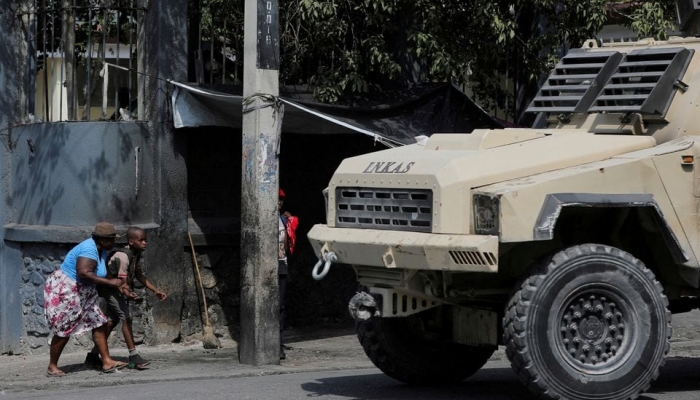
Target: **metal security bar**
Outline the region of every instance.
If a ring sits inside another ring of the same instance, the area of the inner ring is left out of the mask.
[[[617,52],[571,52],[561,59],[526,112],[569,113],[576,113],[587,112],[599,92],[622,58],[621,54]]]
[[[138,24],[139,16],[148,11],[136,0],[28,0],[18,12],[26,31],[28,56],[27,65],[27,108],[31,121],[104,120],[124,120],[137,118],[137,78]],[[207,0],[191,0],[188,15],[189,24],[181,29],[188,30],[189,80],[202,84],[239,84],[242,71],[239,54],[242,48],[243,26],[242,2],[222,4]]]
[[[135,88],[133,87],[137,44],[137,13],[144,9],[138,9],[136,0],[36,0],[28,3],[19,16],[25,21],[29,59],[27,64],[29,76],[28,87],[28,110],[36,119],[46,121],[122,119],[118,111],[121,107],[128,112],[135,109]],[[125,68],[111,73],[109,85],[103,85],[102,72],[105,61]],[[105,104],[101,107],[93,107],[101,102]],[[108,93],[101,93],[106,86]]]
[[[649,117],[663,118],[677,90],[685,90],[685,84],[680,80],[687,70],[693,51],[682,47],[674,48],[648,49],[634,50],[624,54],[617,52],[571,52],[561,60],[526,112],[537,112],[567,114],[596,112],[625,114],[639,113]]]
[[[632,51],[625,56],[596,99],[595,105],[589,110],[599,112],[626,113],[641,113],[647,115],[665,116],[673,96],[680,86],[678,81],[685,72],[689,63],[693,51],[682,48],[669,48],[667,49],[648,49]]]

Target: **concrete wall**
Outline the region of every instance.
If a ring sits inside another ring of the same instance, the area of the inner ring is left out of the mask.
[[[10,220],[12,210],[8,204],[11,187],[10,174],[11,162],[8,156],[13,142],[16,137],[13,127],[22,122],[27,115],[27,101],[26,82],[29,76],[29,69],[27,64],[26,25],[17,15],[21,10],[22,1],[8,0],[0,0],[0,38],[0,87],[2,91],[0,95],[0,223],[5,223]],[[20,263],[17,262],[21,257],[18,245],[4,241],[3,234],[0,230],[0,353],[14,353],[20,350],[19,338],[22,328],[22,318],[18,283],[20,272]]]
[[[152,189],[159,169],[153,167],[152,139],[145,123],[117,122],[88,123],[74,122],[70,123],[36,124],[20,126],[13,129],[13,144],[5,155],[11,161],[10,173],[3,177],[2,183],[8,187],[6,218],[2,232],[4,246],[14,250],[3,256],[2,268],[10,272],[0,283],[6,292],[16,293],[16,301],[5,303],[0,308],[4,313],[21,316],[15,323],[16,330],[2,337],[11,343],[11,352],[46,352],[48,331],[43,311],[43,285],[46,279],[61,263],[72,246],[88,237],[97,221],[104,220],[113,222],[123,232],[128,225],[140,225],[153,232],[159,224],[153,218],[157,195]],[[72,341],[70,346],[91,346],[90,334]]]
[[[39,313],[41,281],[56,267],[71,246],[88,236],[96,221],[108,220],[123,228],[133,224],[147,228],[149,235],[149,253],[157,254],[148,265],[152,281],[169,294],[168,300],[153,305],[145,315],[151,327],[145,331],[146,342],[157,343],[169,342],[179,338],[183,297],[184,249],[187,242],[187,176],[185,166],[186,147],[183,136],[174,132],[169,106],[170,97],[167,79],[183,80],[186,76],[187,0],[139,0],[139,49],[138,70],[148,75],[139,75],[139,119],[146,123],[70,123],[21,125],[33,110],[36,72],[36,61],[31,48],[30,21],[19,18],[24,6],[35,4],[28,0],[0,0],[0,36],[0,83],[4,89],[0,101],[0,162],[0,221],[3,226],[0,237],[0,353],[13,353],[28,347],[40,346],[41,340],[24,340],[30,337],[41,338],[45,333]]]
[[[98,220],[107,220],[122,225],[153,223],[153,208],[155,203],[153,157],[150,134],[145,124],[129,122],[97,122],[93,123],[65,122],[27,125],[14,130],[17,139],[12,151],[12,188],[10,192],[10,205],[13,209],[13,222],[20,225],[39,226],[53,225],[66,226],[84,226],[92,228]]]
[[[0,237],[0,353],[12,353],[41,344],[41,340],[24,340],[31,336],[39,338],[46,333],[38,313],[41,301],[38,292],[46,275],[60,263],[62,256],[74,244],[86,238],[97,220],[108,220],[123,228],[133,224],[148,228],[150,253],[158,254],[149,263],[150,276],[169,296],[167,300],[153,305],[146,316],[151,327],[145,331],[147,343],[168,342],[179,339],[183,296],[184,251],[187,240],[187,181],[184,137],[174,132],[170,115],[168,79],[184,80],[186,74],[187,0],[139,0],[139,51],[138,70],[148,75],[139,75],[139,118],[146,123],[68,123],[23,125],[32,109],[36,74],[27,22],[17,17],[28,0],[0,0],[0,34],[3,38],[0,48],[0,82],[3,92],[0,102],[0,157],[0,221],[3,226]]]

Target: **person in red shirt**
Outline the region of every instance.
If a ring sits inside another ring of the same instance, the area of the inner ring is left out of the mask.
[[[284,350],[286,346],[283,343],[283,335],[286,312],[285,301],[288,271],[289,257],[293,254],[296,242],[296,231],[299,221],[298,217],[292,215],[287,211],[283,211],[283,207],[286,196],[285,192],[279,188],[279,198],[278,203],[279,217],[278,232],[279,256],[278,271],[280,322],[280,359],[285,359],[286,355]]]

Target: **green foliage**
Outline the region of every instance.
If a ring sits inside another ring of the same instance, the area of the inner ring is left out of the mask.
[[[492,1],[469,2],[458,0],[289,0],[283,2],[284,7],[299,10],[303,35],[296,36],[293,41],[283,41],[283,53],[293,42],[295,47],[303,46],[306,51],[301,62],[313,68],[290,71],[285,77],[311,84],[318,100],[328,102],[338,101],[343,95],[406,87],[416,83],[451,82],[460,85],[469,84],[485,106],[503,103],[509,98],[501,87],[501,79],[506,73],[522,75],[524,80],[534,79],[553,64],[562,42],[577,46],[600,29],[606,18],[606,0],[582,2],[575,0],[558,1],[546,0]]]
[[[318,101],[333,103],[342,100],[343,96],[405,88],[417,83],[452,82],[458,85],[469,86],[484,107],[512,105],[513,81],[521,86],[538,79],[554,65],[567,48],[580,46],[585,40],[593,37],[611,17],[616,16],[642,36],[665,37],[667,28],[672,24],[673,0],[628,2],[623,11],[613,6],[617,3],[604,0],[485,0],[481,1],[445,0],[280,0],[281,81],[285,84],[310,84]],[[211,4],[216,9],[211,22],[203,24],[204,31],[221,29],[223,18],[241,23],[236,31],[231,30],[227,36],[236,36],[233,45],[242,53],[242,1],[203,0],[204,5]],[[511,89],[503,88],[504,77],[509,78]]]
[[[621,17],[622,23],[630,28],[642,38],[649,37],[665,41],[668,37],[668,30],[672,30],[675,26],[676,10],[675,1],[671,0],[663,0],[661,1],[648,1],[640,2],[633,7],[617,10],[616,14]]]
[[[538,79],[554,65],[567,48],[576,47],[595,34],[610,19],[632,28],[641,37],[666,38],[675,16],[674,0],[642,1],[564,0],[279,0],[280,44],[280,79],[282,84],[309,84],[318,100],[331,103],[342,100],[344,96],[409,87],[418,83],[449,82],[470,88],[484,107],[512,105],[514,82],[520,87]],[[219,54],[225,42],[231,56],[232,68],[215,70],[213,80],[241,83],[244,24],[244,0],[200,0],[202,42],[214,42],[215,52]],[[102,31],[113,38],[119,25],[121,34],[120,41],[126,41],[128,32],[135,33],[135,22],[129,13],[110,10],[105,14],[100,7],[115,1],[88,0],[97,12],[91,13],[82,7],[76,16],[79,22],[76,41],[81,55],[90,37],[98,48]],[[60,9],[61,1],[48,0],[47,9]],[[60,27],[61,13],[57,11],[51,24]],[[59,36],[46,48],[60,48]],[[507,76],[510,88],[503,84]],[[189,13],[197,13],[193,6]]]

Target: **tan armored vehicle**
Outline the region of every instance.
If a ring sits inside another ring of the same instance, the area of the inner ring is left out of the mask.
[[[700,39],[673,38],[666,42],[645,41],[599,46],[592,41],[562,58],[528,109],[541,115],[547,126],[541,129],[477,130],[470,134],[434,134],[426,142],[345,159],[335,173],[327,189],[327,225],[315,225],[308,235],[320,259],[312,274],[319,280],[335,263],[353,267],[366,292],[352,298],[349,309],[357,320],[358,337],[372,362],[390,377],[409,383],[447,383],[463,380],[481,368],[500,344],[504,345],[515,372],[530,390],[545,399],[631,399],[647,389],[658,375],[671,345],[671,314],[700,307],[700,211]]]

